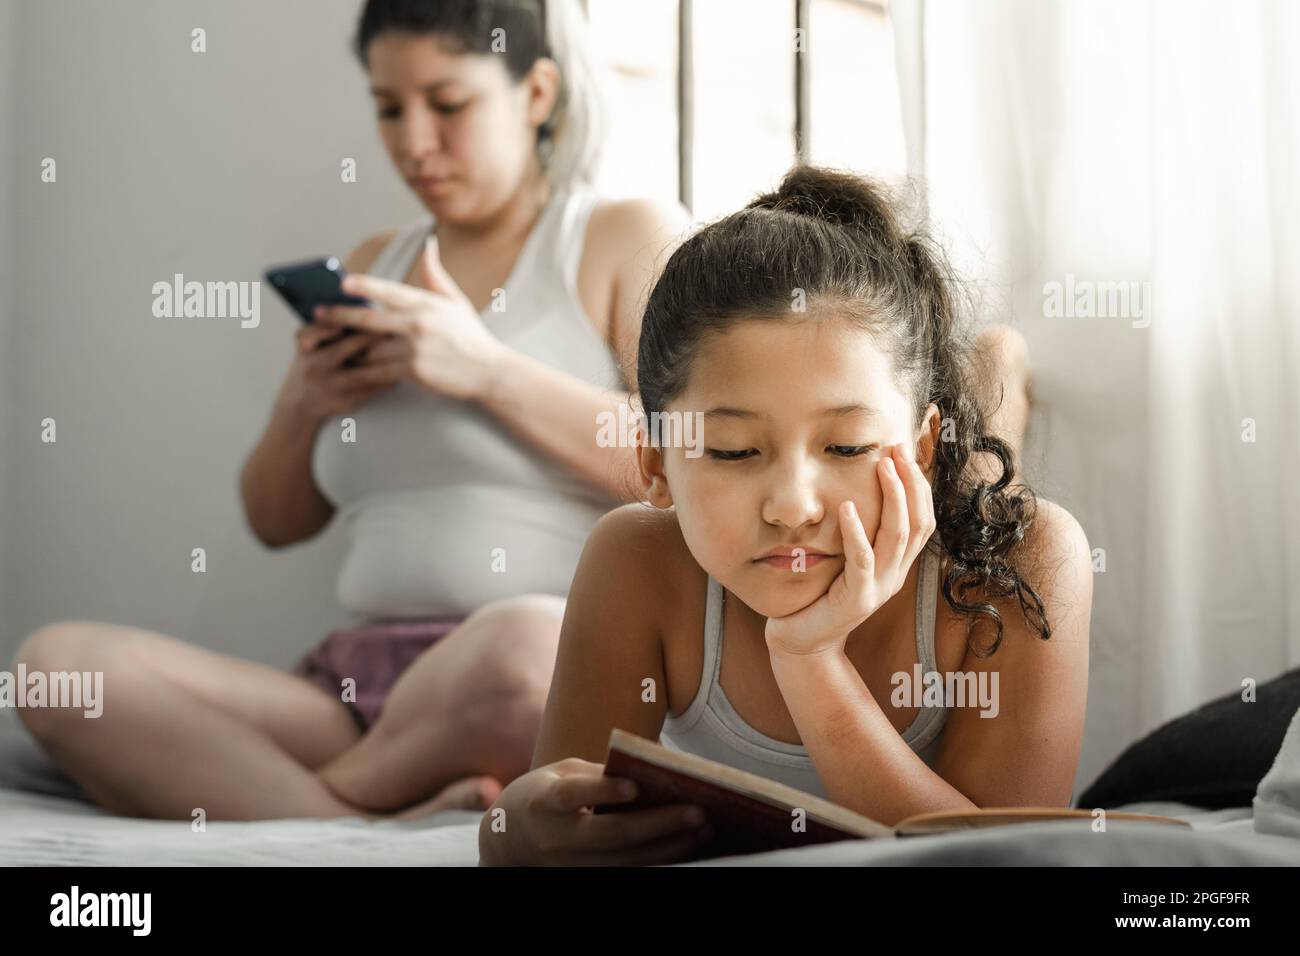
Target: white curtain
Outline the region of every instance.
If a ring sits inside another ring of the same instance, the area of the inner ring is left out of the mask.
[[[1300,2],[1161,2],[1153,0],[891,0],[911,170],[927,182],[931,216],[945,235],[957,263],[984,291],[980,318],[1014,324],[1029,340],[1037,396],[1026,452],[1026,471],[1042,494],[1073,511],[1106,569],[1095,574],[1089,714],[1078,784],[1080,791],[1125,746],[1157,725],[1210,699],[1300,665],[1300,250]],[[1048,301],[1052,289],[1081,296],[1095,295],[1062,314]],[[1133,291],[1129,309],[1101,306],[1108,287]]]

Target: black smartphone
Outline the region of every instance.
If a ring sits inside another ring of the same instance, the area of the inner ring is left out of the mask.
[[[345,273],[337,257],[328,257],[275,266],[266,270],[265,277],[300,318],[306,324],[314,321],[313,312],[316,305],[346,305],[371,306],[370,300],[343,292],[340,286]]]
[[[266,270],[265,277],[304,323],[314,323],[314,308],[318,305],[332,305],[336,304],[366,306],[373,305],[370,300],[343,292],[340,285],[346,273],[336,256],[274,266]],[[354,368],[364,364],[368,348],[351,356],[343,363],[345,367]],[[333,343],[356,332],[353,328],[344,328],[336,335],[321,342],[318,347]]]

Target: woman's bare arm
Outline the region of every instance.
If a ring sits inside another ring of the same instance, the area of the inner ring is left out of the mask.
[[[624,500],[637,500],[634,457],[629,447],[602,447],[597,442],[599,415],[607,413],[620,423],[620,407],[629,404],[630,392],[600,388],[512,349],[506,353],[480,403],[520,436],[591,482]],[[690,219],[682,207],[643,200],[619,202],[603,235],[589,237],[588,242],[606,247],[615,256],[611,326],[607,336],[632,389],[636,388],[635,357],[646,296],[668,256],[689,231]]]
[[[283,547],[312,537],[327,525],[335,509],[322,493],[311,475],[312,455],[316,436],[323,422],[297,418],[277,402],[266,428],[243,468],[240,484],[246,518],[251,530],[267,546],[273,548]]]
[[[308,413],[291,402],[282,386],[263,434],[244,465],[240,478],[241,495],[249,527],[264,544],[272,548],[283,547],[313,537],[329,523],[335,509],[318,487],[312,474],[312,457],[316,436],[327,418]],[[370,266],[393,234],[387,233],[372,237],[361,244],[347,258],[345,269],[349,272],[361,272]]]

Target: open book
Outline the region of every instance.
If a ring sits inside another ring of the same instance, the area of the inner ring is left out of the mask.
[[[1051,807],[984,808],[973,811],[948,811],[910,816],[891,828],[831,802],[787,785],[698,756],[670,749],[615,728],[611,733],[604,775],[635,780],[639,789],[635,801],[595,806],[596,814],[676,803],[701,805],[716,836],[703,848],[701,856],[734,855],[852,839],[915,836],[982,827],[1059,820],[1078,820],[1080,826],[1091,826],[1093,811]],[[1146,814],[1106,811],[1106,822],[1121,820],[1190,827],[1190,823],[1176,818]]]

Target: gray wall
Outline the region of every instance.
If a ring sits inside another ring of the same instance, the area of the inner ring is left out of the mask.
[[[26,634],[54,619],[89,618],[147,627],[233,654],[283,666],[346,617],[332,594],[342,543],[337,526],[308,544],[274,552],[262,548],[244,524],[237,491],[237,473],[262,428],[292,351],[293,318],[264,287],[260,327],[241,329],[238,319],[162,319],[152,316],[152,284],[179,272],[196,281],[256,281],[267,263],[348,250],[367,235],[414,219],[422,210],[395,173],[378,139],[363,73],[347,49],[361,0],[114,0],[0,0],[0,308],[0,657],[4,662]],[[344,156],[358,160],[358,183],[342,184],[339,171]],[[47,416],[57,421],[57,444],[40,442],[40,421]],[[207,573],[190,571],[193,547],[207,548]],[[190,52],[192,28],[207,30],[207,53]],[[58,183],[41,183],[41,161],[56,159]]]

